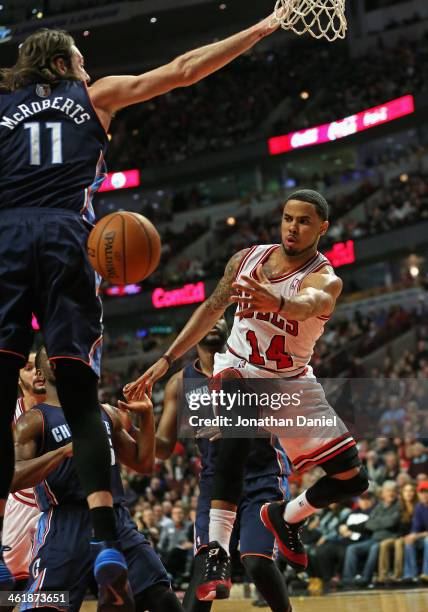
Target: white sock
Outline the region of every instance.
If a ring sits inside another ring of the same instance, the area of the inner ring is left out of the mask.
[[[308,503],[306,496],[306,491],[305,491],[297,497],[291,501],[287,503],[284,514],[284,520],[289,523],[298,523],[319,510]]]
[[[236,512],[217,509],[211,509],[210,512],[209,537],[209,542],[216,541],[224,548],[229,556],[229,546],[231,535],[236,517]]]

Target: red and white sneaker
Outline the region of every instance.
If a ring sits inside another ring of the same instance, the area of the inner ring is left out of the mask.
[[[308,557],[300,537],[300,532],[305,522],[293,523],[289,523],[284,520],[284,513],[287,502],[275,502],[264,504],[260,511],[260,516],[265,527],[271,531],[275,537],[280,551],[287,561],[290,566],[298,572],[304,571],[307,567],[308,563]]]
[[[226,552],[217,541],[209,542],[207,547],[203,548],[199,554],[204,557],[204,573],[200,583],[196,590],[196,596],[199,601],[212,601],[216,599],[225,599],[229,598],[231,587],[231,565],[230,558]]]

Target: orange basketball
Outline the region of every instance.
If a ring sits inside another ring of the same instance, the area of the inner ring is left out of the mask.
[[[161,251],[161,243],[159,235],[153,224],[145,217],[137,213],[121,211],[110,214],[100,220],[91,231],[87,244],[88,255],[92,266],[103,278],[113,284],[121,285],[139,282],[146,278],[155,270],[159,263]]]

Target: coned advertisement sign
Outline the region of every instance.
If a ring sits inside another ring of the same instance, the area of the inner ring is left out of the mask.
[[[275,155],[307,147],[335,141],[411,114],[415,111],[414,99],[413,95],[407,95],[390,102],[372,108],[337,121],[276,137],[270,138],[268,142],[270,155]]]
[[[181,288],[170,290],[166,290],[160,287],[155,289],[152,294],[152,304],[156,309],[181,306],[189,304],[199,303],[205,301],[205,283],[201,281],[194,284],[187,284]]]

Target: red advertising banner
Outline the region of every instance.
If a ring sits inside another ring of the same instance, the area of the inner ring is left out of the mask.
[[[270,138],[268,142],[270,155],[275,155],[306,147],[312,146],[341,139],[379,125],[384,124],[413,113],[415,109],[413,95],[408,95],[372,108],[340,120],[277,137]]]

